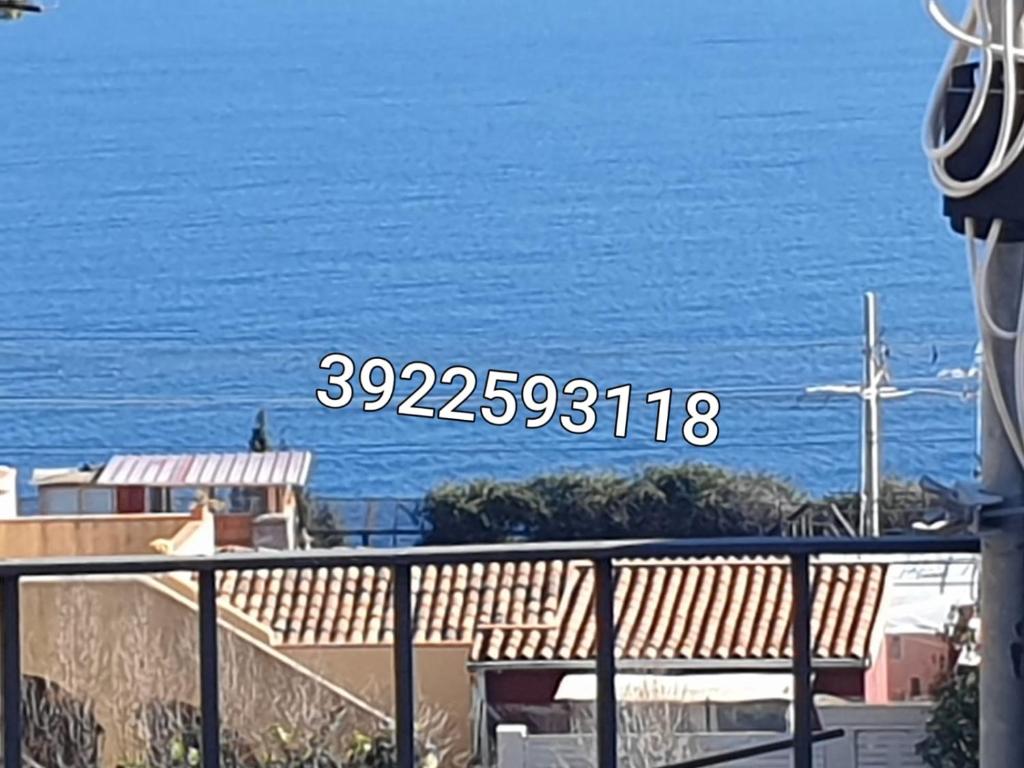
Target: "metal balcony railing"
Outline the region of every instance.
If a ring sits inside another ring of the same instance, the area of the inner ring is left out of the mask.
[[[812,744],[836,736],[834,732],[813,733],[810,558],[822,555],[883,555],[973,553],[980,550],[977,538],[933,538],[898,536],[876,539],[818,539],[760,538],[696,540],[654,540],[408,548],[387,550],[343,549],[220,554],[206,557],[163,556],[29,559],[0,561],[2,689],[4,768],[22,768],[20,580],[25,577],[139,574],[191,571],[199,573],[199,628],[202,761],[204,768],[220,768],[220,732],[216,584],[217,571],[312,567],[385,566],[393,569],[394,644],[393,648],[395,736],[399,768],[413,768],[415,757],[415,721],[411,571],[412,566],[499,562],[530,562],[569,559],[592,560],[595,571],[597,709],[597,768],[617,768],[617,705],[615,694],[614,568],[616,560],[659,557],[774,556],[789,558],[795,607],[793,628],[794,724],[792,737],[772,748],[792,748],[794,768],[812,768]],[[679,767],[721,764],[749,755],[738,753],[696,759]]]

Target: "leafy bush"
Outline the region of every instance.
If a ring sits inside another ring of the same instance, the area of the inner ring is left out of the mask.
[[[927,738],[917,745],[917,753],[929,768],[979,768],[979,694],[978,673],[976,669],[954,671],[937,689],[934,707],[926,727]]]
[[[305,732],[274,726],[255,745],[222,728],[221,737],[221,768],[397,768],[397,752],[390,732],[383,731],[368,735],[358,731],[345,740],[342,748],[328,746],[330,734],[323,732]],[[121,761],[118,768],[198,768],[202,765],[201,726],[197,720],[191,720],[176,733],[160,732],[152,741],[146,758]],[[437,768],[437,759],[420,746],[416,764],[422,768]]]
[[[501,542],[519,540],[568,540],[585,538],[700,537],[758,535],[778,530],[784,516],[806,499],[803,493],[786,481],[764,474],[736,472],[705,464],[692,463],[671,467],[650,468],[637,475],[597,474],[570,474],[546,476],[523,482],[478,481],[465,484],[442,486],[427,495],[422,512],[430,530],[426,537],[428,543]]]
[[[787,481],[764,473],[740,472],[702,463],[687,463],[682,465],[649,468],[635,475],[571,473],[545,476],[520,482],[486,480],[444,485],[427,494],[421,513],[427,528],[426,543],[436,544],[653,537],[692,538],[777,534],[787,529],[783,520],[802,507],[810,512],[838,509],[849,521],[856,521],[860,500],[857,492],[831,494],[815,499]],[[884,531],[906,529],[933,501],[912,482],[888,479],[882,485],[881,501],[882,525]]]
[[[926,738],[916,746],[916,751],[929,768],[979,768],[979,700],[979,671],[977,667],[953,666],[935,692],[935,699],[926,730]],[[963,650],[976,650],[977,638],[970,619],[976,608],[955,610],[947,630],[957,658]]]
[[[92,701],[79,699],[55,683],[40,677],[26,675],[22,677],[23,752],[36,763],[45,766],[61,766],[65,768],[95,768],[99,767],[102,741],[104,731],[95,715],[95,707]]]

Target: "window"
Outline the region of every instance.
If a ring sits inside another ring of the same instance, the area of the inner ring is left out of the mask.
[[[898,636],[894,636],[890,638],[890,646],[891,658],[894,660],[901,660],[903,655],[902,652],[902,638]]]
[[[40,512],[45,515],[73,515],[79,513],[79,497],[78,488],[69,488],[51,487],[40,490]]]
[[[169,501],[167,497],[167,489],[160,487],[153,487],[148,489],[148,511],[154,513],[161,513],[169,511]]]
[[[47,487],[40,490],[39,510],[42,515],[92,515],[109,514],[114,511],[113,498],[112,492],[107,488],[77,487]]]
[[[108,489],[94,488],[85,488],[81,490],[80,499],[80,510],[82,514],[107,514],[113,512],[113,495]]]
[[[266,514],[268,510],[268,489],[256,487],[231,488],[230,499],[227,511],[231,513],[255,516]]]
[[[198,490],[194,488],[174,488],[170,490],[170,511],[179,514],[189,514],[195,505],[198,497]]]

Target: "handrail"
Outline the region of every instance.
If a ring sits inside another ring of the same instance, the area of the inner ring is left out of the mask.
[[[812,650],[810,557],[821,555],[873,555],[978,553],[980,546],[978,538],[911,535],[869,539],[749,538],[595,541],[416,547],[389,550],[354,548],[234,553],[200,556],[150,555],[137,556],[19,559],[0,560],[0,650],[3,723],[3,768],[21,768],[21,646],[20,580],[24,577],[162,573],[191,570],[199,573],[200,707],[202,718],[202,766],[218,768],[219,748],[216,571],[321,567],[375,566],[393,568],[392,600],[394,617],[394,713],[398,768],[414,768],[415,694],[413,662],[412,570],[413,566],[503,562],[534,562],[567,559],[592,560],[597,576],[595,583],[596,664],[598,677],[597,726],[598,735],[597,768],[617,768],[617,712],[614,681],[616,672],[614,591],[616,561],[643,558],[696,557],[774,557],[789,558],[794,607],[792,633],[795,719],[793,740],[794,768],[812,768]],[[689,762],[680,767],[717,766],[718,762]],[[738,759],[734,751],[727,760]]]
[[[931,537],[915,535],[861,539],[799,539],[779,537],[617,540],[411,547],[392,549],[350,548],[218,553],[214,556],[137,555],[100,557],[55,557],[0,560],[0,576],[95,575],[126,573],[153,573],[190,570],[202,573],[208,571],[316,567],[421,565],[444,565],[497,562],[529,562],[564,559],[628,559],[670,557],[779,557],[854,554],[871,555],[979,553],[981,544],[976,537]]]

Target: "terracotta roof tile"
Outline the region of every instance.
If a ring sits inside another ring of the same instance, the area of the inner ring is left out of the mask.
[[[692,659],[771,659],[791,657],[792,599],[787,561],[767,559],[662,559],[616,563],[617,654],[621,658],[641,660]],[[592,615],[593,571],[587,561],[559,561],[547,563],[510,563],[433,566],[413,569],[416,642],[467,642],[476,661],[569,660],[593,659],[597,631]],[[289,644],[380,644],[392,641],[391,572],[385,567],[223,572],[217,582],[221,597],[272,629],[279,642]],[[853,563],[814,565],[813,641],[817,658],[867,660],[884,592],[886,568],[883,564]]]

